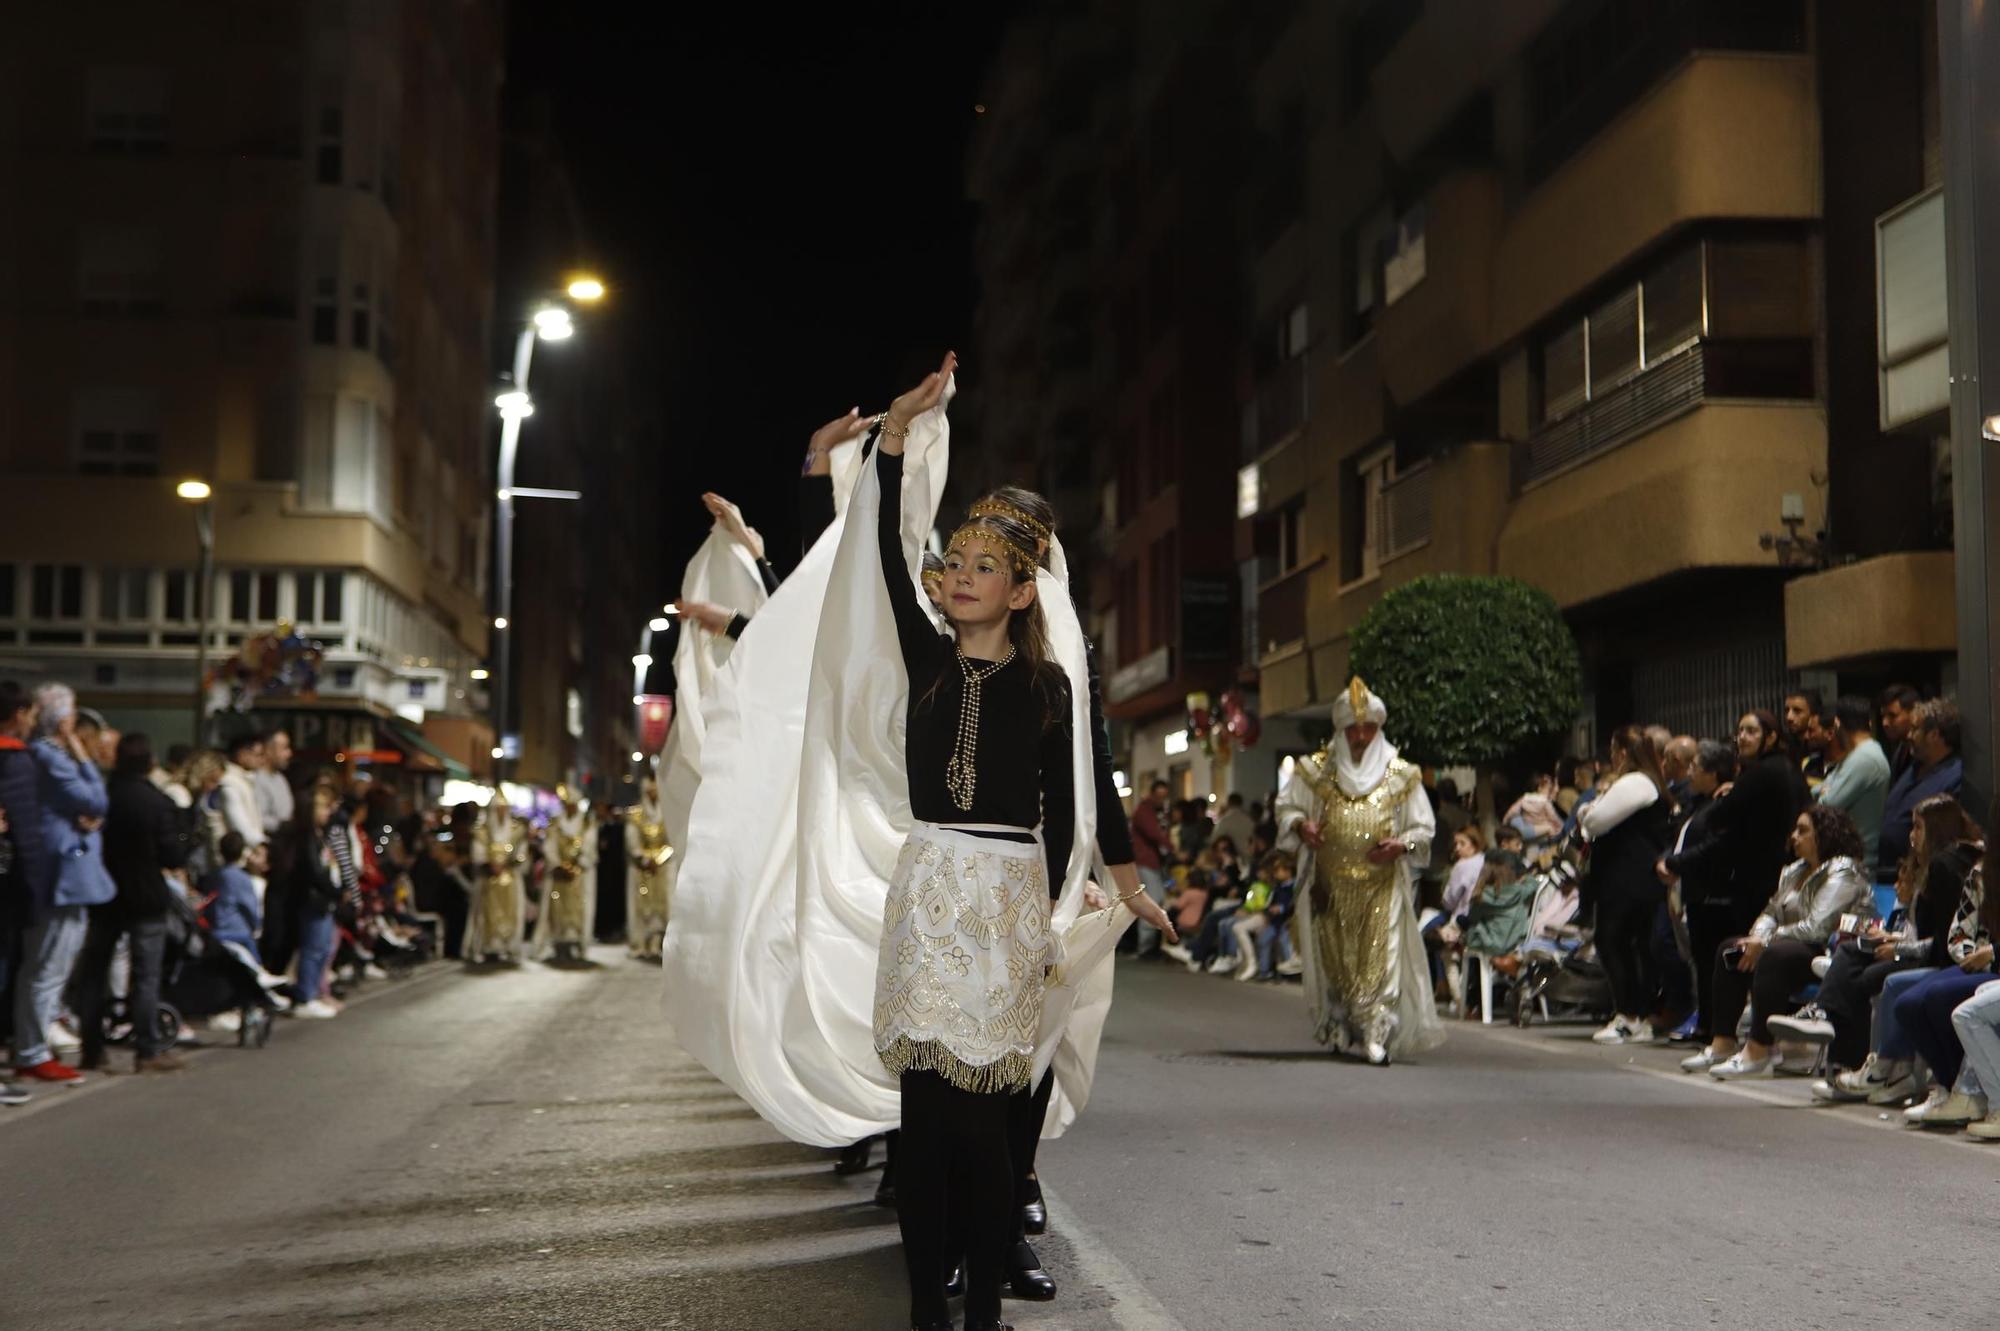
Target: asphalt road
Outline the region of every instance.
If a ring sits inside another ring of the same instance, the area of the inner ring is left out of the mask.
[[[1091,1111],[1071,1138],[1044,1148],[1056,1233],[1042,1246],[1064,1294],[1053,1306],[1008,1305],[1021,1331],[1202,1331],[1255,1327],[1540,1328],[1992,1326],[1984,1267],[2000,1217],[2000,1150],[1900,1129],[1866,1109],[1812,1109],[1798,1080],[1727,1087],[1674,1072],[1675,1051],[1598,1049],[1579,1028],[1517,1032],[1456,1027],[1443,1050],[1385,1070],[1330,1058],[1309,1045],[1297,987],[1274,989],[1126,963]],[[107,1077],[0,1114],[0,1327],[229,1327],[898,1329],[904,1302],[893,1218],[870,1204],[875,1177],[835,1178],[826,1153],[783,1142],[680,1052],[658,1007],[658,972],[605,949],[598,969],[471,974],[445,967],[370,992],[337,1022],[283,1024],[265,1051],[207,1050],[172,1078]]]

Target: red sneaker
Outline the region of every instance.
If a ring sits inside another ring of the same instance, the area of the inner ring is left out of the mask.
[[[51,1057],[31,1066],[18,1069],[18,1076],[58,1084],[74,1084],[82,1082],[84,1078],[77,1070]]]

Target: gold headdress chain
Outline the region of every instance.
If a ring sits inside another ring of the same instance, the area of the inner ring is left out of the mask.
[[[1050,527],[1019,508],[997,498],[989,497],[976,502],[970,509],[968,515],[969,519],[992,516],[1005,518],[1026,527],[1038,543],[1047,543],[1053,538]]]
[[[947,545],[947,550],[956,550],[961,543],[975,538],[1000,547],[1019,571],[1031,575],[1038,566],[1038,560],[1004,532],[990,526],[980,524],[974,519],[956,530]]]

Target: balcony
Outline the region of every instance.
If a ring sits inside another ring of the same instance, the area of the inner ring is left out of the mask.
[[[1691,222],[1712,218],[1807,220],[1819,216],[1819,139],[1817,95],[1811,58],[1794,55],[1698,54],[1686,60],[1573,154],[1526,198],[1507,224],[1495,254],[1491,337],[1495,345],[1520,335],[1673,231]]]
[[[1954,556],[1948,550],[1886,555],[1795,579],[1785,586],[1786,665],[1792,669],[1823,669],[1905,654],[1946,654],[1957,650]]]
[[[1398,403],[1417,401],[1489,352],[1495,251],[1504,213],[1499,177],[1488,170],[1465,170],[1448,177],[1426,198],[1421,278],[1378,314],[1376,329],[1384,380]]]
[[[1306,609],[1310,573],[1321,562],[1316,560],[1295,568],[1261,587],[1257,596],[1258,654],[1260,659],[1269,658],[1295,649],[1304,643],[1307,628]]]
[[[1769,397],[1810,399],[1814,387],[1811,348],[1808,343],[1781,340],[1766,342],[1699,343],[1660,362],[1623,385],[1536,431],[1522,452],[1520,486],[1527,490],[1694,410],[1712,397]]]
[[[1723,401],[1707,398],[1626,438],[1524,487],[1497,538],[1497,572],[1526,580],[1548,591],[1564,607],[1575,606],[1691,569],[1773,567],[1773,556],[1759,548],[1758,536],[1774,525],[1784,493],[1806,494],[1808,529],[1823,522],[1822,500],[1811,484],[1812,473],[1826,466],[1825,414],[1816,403]]]

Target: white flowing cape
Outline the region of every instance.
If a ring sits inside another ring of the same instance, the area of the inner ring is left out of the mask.
[[[705,706],[707,745],[666,952],[667,1001],[684,1046],[780,1130],[800,1141],[834,1147],[892,1128],[899,1120],[899,1091],[873,1050],[872,995],[887,884],[910,824],[903,738],[907,684],[876,551],[880,473],[870,464],[835,468],[855,478],[835,523],[747,629]],[[1054,1062],[1060,1084],[1051,1126],[1060,1132],[1085,1102],[1110,989],[1108,957],[1120,931],[1101,913],[1078,919],[1094,846],[1095,818],[1084,649],[1058,547],[1052,560],[1062,575],[1038,576],[1052,645],[1072,683],[1077,818],[1069,868],[1053,920],[1069,954],[1048,988],[1036,1074]],[[906,574],[915,586],[922,542],[935,519],[948,459],[948,427],[942,406],[913,422],[904,460],[902,545]]]
[[[673,662],[676,693],[671,729],[659,763],[660,804],[668,843],[676,851],[664,866],[663,887],[671,909],[688,834],[691,811],[700,782],[706,734],[705,705],[736,644],[725,634],[706,633],[685,622],[679,624]],[[680,599],[709,603],[754,618],[767,601],[767,593],[753,557],[717,523],[685,567]]]

